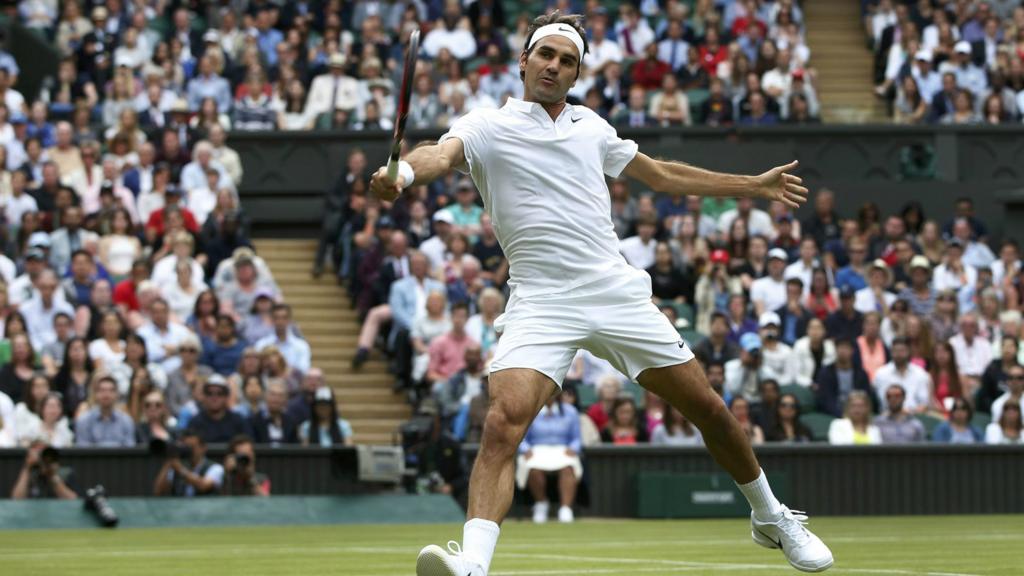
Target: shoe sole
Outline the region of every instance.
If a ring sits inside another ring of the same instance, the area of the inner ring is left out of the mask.
[[[822,572],[832,567],[834,560],[830,559],[827,564],[821,566],[811,567],[798,565],[790,560],[784,552],[784,556],[793,568],[803,572],[813,573]],[[752,529],[751,536],[755,543],[765,548],[772,549],[782,549],[775,542],[765,536],[761,535],[758,531]]]
[[[447,561],[448,554],[441,548],[435,545],[430,545],[423,549],[417,558],[416,571],[416,576],[464,576],[455,573],[449,565]]]

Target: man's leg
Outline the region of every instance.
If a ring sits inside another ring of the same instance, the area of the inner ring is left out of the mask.
[[[381,304],[370,309],[360,331],[358,342],[358,346],[356,354],[352,361],[353,368],[359,368],[368,359],[370,350],[372,349],[380,330],[381,325],[391,320],[391,312],[389,304]]]
[[[480,446],[470,479],[468,517],[462,545],[464,555],[469,562],[481,566],[485,575],[488,571],[496,544],[500,525],[509,510],[513,499],[515,462],[518,447],[530,425],[548,399],[557,390],[553,381],[544,375],[531,369],[505,369],[490,374],[488,380],[490,403],[484,424]]]
[[[702,369],[696,361],[691,361],[667,367],[647,369],[639,375],[638,380],[643,387],[655,393],[677,409],[700,429],[706,446],[716,462],[726,470],[738,484],[747,484],[757,479],[761,473],[759,464],[744,433],[721,399],[710,386]]]

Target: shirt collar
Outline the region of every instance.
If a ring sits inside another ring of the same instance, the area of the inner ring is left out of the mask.
[[[527,101],[509,96],[504,107],[517,112],[531,114],[535,114],[539,112],[543,113],[545,117],[549,117],[547,113],[539,103]],[[567,103],[556,120],[556,122],[566,115],[572,113],[573,106]]]

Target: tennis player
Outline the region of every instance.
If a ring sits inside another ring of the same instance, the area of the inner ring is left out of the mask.
[[[580,16],[554,13],[533,20],[519,63],[525,98],[510,98],[501,109],[475,109],[458,120],[436,145],[417,147],[401,162],[397,179],[391,181],[382,167],[372,178],[372,191],[383,199],[394,200],[407,185],[429,183],[453,169],[469,173],[480,191],[498,239],[509,260],[511,295],[505,312],[494,325],[501,334],[489,375],[490,405],[470,484],[469,508],[461,545],[450,541],[447,551],[433,544],[424,548],[417,559],[418,576],[485,576],[489,569],[503,520],[512,502],[516,450],[533,419],[560,385],[578,348],[588,349],[677,408],[700,429],[711,455],[733,478],[751,505],[752,538],[758,545],[780,549],[794,568],[809,572],[825,571],[834,561],[825,543],[805,528],[806,516],[788,509],[775,498],[744,433],[706,379],[691,350],[651,300],[651,280],[645,272],[630,267],[618,251],[605,177],[629,176],[662,193],[725,197],[745,197],[781,202],[795,208],[807,200],[800,178],[788,173],[798,165],[794,162],[753,177],[715,173],[681,163],[655,160],[639,152],[636,142],[621,139],[608,123],[586,107],[567,105],[565,96],[577,79],[588,46]]]

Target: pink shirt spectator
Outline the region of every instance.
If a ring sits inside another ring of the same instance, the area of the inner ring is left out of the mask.
[[[457,337],[450,332],[433,339],[429,347],[429,362],[428,373],[439,374],[446,380],[464,367],[464,356],[466,348],[472,343],[477,343],[468,336]]]

